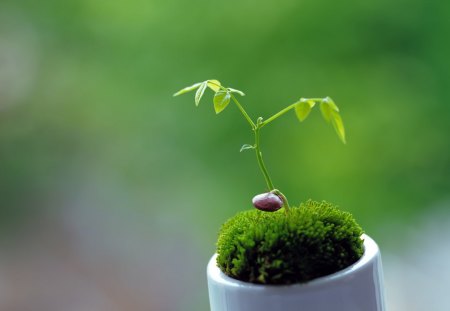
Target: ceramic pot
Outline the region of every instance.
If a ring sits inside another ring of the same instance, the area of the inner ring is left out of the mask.
[[[249,283],[237,280],[227,276],[216,265],[217,254],[213,255],[207,266],[207,278],[211,311],[326,311],[385,311],[383,280],[381,258],[379,249],[375,241],[367,235],[363,235],[364,245],[364,254],[356,263],[338,272],[303,283],[290,285],[264,285]]]

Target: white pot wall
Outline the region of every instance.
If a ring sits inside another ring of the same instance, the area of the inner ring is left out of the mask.
[[[368,235],[363,235],[364,243],[364,254],[357,262],[347,268],[328,276],[318,278],[306,283],[290,285],[263,285],[244,282],[231,278],[222,273],[216,264],[217,254],[213,255],[208,264],[207,269],[208,286],[211,311],[325,311],[329,310],[338,311],[385,311],[381,257],[377,244]]]

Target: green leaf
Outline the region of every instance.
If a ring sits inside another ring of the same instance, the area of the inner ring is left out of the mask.
[[[245,96],[245,94],[241,91],[236,89],[230,88],[227,89],[230,91],[230,92],[239,94],[241,96]]]
[[[196,83],[192,85],[184,88],[172,95],[174,96],[178,96],[194,90],[198,88],[202,83]]]
[[[295,106],[295,110],[297,117],[300,120],[298,121],[303,121],[306,119],[310,112],[313,107],[314,107],[315,103],[313,100],[309,100],[302,98]]]
[[[240,152],[250,149],[255,149],[255,146],[253,145],[246,144],[242,145],[242,146],[240,150]]]
[[[339,113],[340,112],[334,111],[332,111],[331,117],[332,115],[331,121],[336,132],[341,141],[346,145],[345,130],[342,119]]]
[[[332,99],[330,97],[326,97],[322,100],[327,103],[328,103],[329,107],[333,110],[337,112],[339,112],[339,109]]]
[[[196,106],[198,106],[201,99],[207,86],[207,81],[201,83],[195,95],[195,102]]]
[[[207,80],[207,86],[212,90],[215,92],[218,92],[220,89],[221,83],[217,80]]]
[[[332,110],[329,105],[327,101],[323,100],[322,101],[320,104],[320,109],[322,114],[324,118],[327,122],[330,122],[331,118],[331,112]]]
[[[321,101],[320,106],[320,107],[322,114],[326,121],[331,122],[340,140],[345,144],[346,142],[345,134],[345,130],[342,119],[339,113],[339,109],[332,99],[330,97],[326,97]]]
[[[230,102],[231,97],[230,92],[226,91],[218,91],[215,95],[213,100],[214,104],[214,108],[216,113],[217,114],[224,110]]]

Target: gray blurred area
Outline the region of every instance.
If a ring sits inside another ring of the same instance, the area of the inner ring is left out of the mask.
[[[20,1],[4,0],[0,2],[0,311],[112,310],[208,310],[205,270],[221,224],[235,213],[251,208],[250,198],[266,189],[252,152],[238,152],[242,144],[253,142],[250,130],[237,109],[231,105],[217,117],[213,110],[211,93],[207,93],[197,109],[192,94],[173,99],[172,93],[195,82],[214,78],[247,94],[240,100],[254,119],[259,116],[266,118],[302,97],[332,97],[339,106],[346,126],[348,144],[343,146],[316,110],[300,125],[292,112],[262,130],[263,154],[276,186],[284,192],[294,206],[307,199],[328,200],[353,213],[368,234],[380,244],[385,267],[386,293],[390,310],[450,310],[445,290],[450,286],[448,240],[450,189],[450,106],[447,99],[450,80],[450,42],[446,39],[450,30],[450,4],[444,1],[380,1],[372,3],[349,1],[279,1],[275,3],[250,1],[183,1],[133,0],[125,2],[77,1]]]

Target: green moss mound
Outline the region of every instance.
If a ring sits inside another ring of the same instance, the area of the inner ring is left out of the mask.
[[[251,210],[242,212],[227,221],[221,228],[217,245],[217,263],[221,270],[230,277],[251,283],[274,284],[288,284],[304,282],[336,272],[356,262],[363,254],[362,228],[358,225],[351,214],[338,209],[330,203],[324,202],[307,201],[299,206],[291,208],[288,217],[283,209],[273,213]]]

